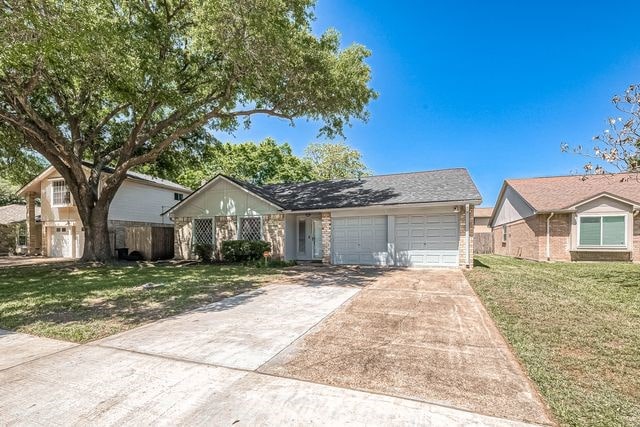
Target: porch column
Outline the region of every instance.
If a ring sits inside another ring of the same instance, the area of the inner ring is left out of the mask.
[[[36,228],[36,221],[35,206],[36,192],[28,192],[26,195],[26,214],[27,236],[27,255],[35,255],[39,252],[41,244],[40,244],[42,237]]]
[[[322,230],[322,262],[325,264],[331,264],[331,227],[332,229],[331,212],[324,212],[321,214]]]

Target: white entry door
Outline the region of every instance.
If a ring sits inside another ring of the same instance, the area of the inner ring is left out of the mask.
[[[298,217],[297,228],[297,260],[318,260],[322,259],[322,239],[321,220],[318,218],[314,218],[303,216]]]
[[[406,266],[457,266],[459,262],[458,257],[458,217],[454,214],[442,214],[438,215],[418,215],[396,216],[395,221],[395,232],[396,264]]]
[[[387,216],[358,216],[354,217],[332,218],[332,241],[333,263],[340,264],[385,265],[387,261]]]
[[[50,257],[61,257],[68,258],[72,257],[72,242],[71,233],[70,227],[54,227],[51,237],[51,244]]]

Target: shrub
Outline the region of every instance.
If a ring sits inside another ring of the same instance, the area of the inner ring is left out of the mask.
[[[194,244],[193,250],[197,258],[205,262],[211,262],[213,258],[214,248],[213,244]]]
[[[235,240],[222,241],[221,253],[223,260],[229,262],[242,262],[260,260],[263,256],[263,252],[271,249],[270,243],[263,241]]]

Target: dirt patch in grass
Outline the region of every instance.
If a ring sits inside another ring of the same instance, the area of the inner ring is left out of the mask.
[[[465,274],[537,385],[562,425],[576,426],[593,425],[640,425],[640,302],[640,265],[620,263],[539,263],[496,256],[477,256],[474,270]]]
[[[241,293],[284,277],[282,268],[259,268],[229,265],[158,265],[145,263],[102,266],[76,265],[57,265],[2,268],[0,278],[0,328],[82,343],[94,340],[162,318],[173,315]]]

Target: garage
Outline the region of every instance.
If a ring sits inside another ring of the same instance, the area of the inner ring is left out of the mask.
[[[333,218],[332,229],[332,241],[333,263],[338,264],[387,265],[387,216],[354,216]]]
[[[459,249],[458,222],[457,214],[439,214],[437,215],[408,215],[395,217],[395,249],[396,265],[415,267],[438,266],[458,266]]]

